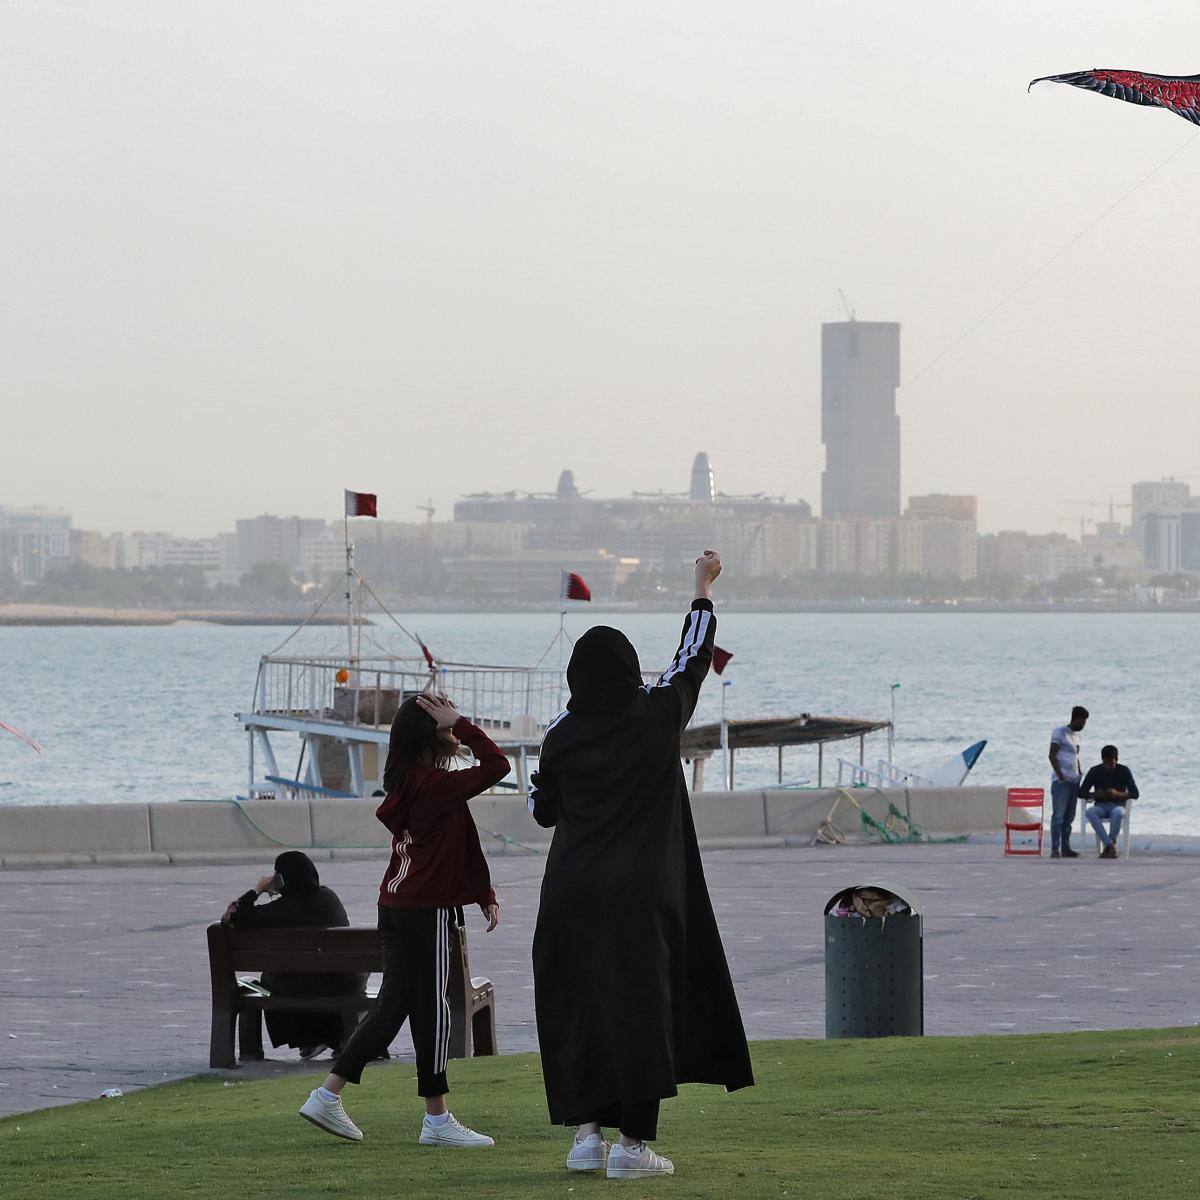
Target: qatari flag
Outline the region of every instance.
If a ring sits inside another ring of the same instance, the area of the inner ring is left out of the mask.
[[[345,494],[345,513],[346,517],[353,516],[377,517],[377,494],[356,492],[346,489]]]
[[[560,599],[568,600],[591,601],[591,590],[580,575],[562,570],[561,580]]]
[[[718,675],[722,673],[734,655],[730,652],[714,644],[713,651],[713,669]]]

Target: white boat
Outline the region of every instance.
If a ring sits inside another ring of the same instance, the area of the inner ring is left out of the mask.
[[[944,762],[926,772],[908,770],[885,760],[878,760],[874,769],[842,758],[838,760],[838,786],[898,787],[911,788],[962,786],[987,744],[987,740],[980,740],[953,755]]]

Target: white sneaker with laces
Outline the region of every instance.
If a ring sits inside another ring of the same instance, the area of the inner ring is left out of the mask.
[[[613,1144],[608,1154],[606,1176],[611,1179],[639,1178],[656,1175],[671,1175],[675,1171],[672,1161],[657,1154],[643,1143],[633,1147],[626,1147],[618,1142]]]
[[[489,1136],[481,1134],[461,1124],[451,1112],[446,1121],[439,1125],[431,1124],[427,1117],[423,1119],[419,1140],[420,1145],[468,1148],[484,1147],[494,1145],[494,1139]]]
[[[346,1115],[340,1097],[336,1097],[332,1102],[321,1097],[318,1090],[313,1090],[299,1111],[299,1115],[315,1125],[336,1136],[355,1141],[363,1140],[363,1133]]]
[[[575,1138],[566,1160],[566,1167],[571,1170],[583,1171],[600,1170],[605,1167],[605,1157],[609,1149],[608,1143],[604,1142],[599,1133],[589,1135],[582,1140]]]

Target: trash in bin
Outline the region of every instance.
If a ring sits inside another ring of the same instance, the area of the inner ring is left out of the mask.
[[[921,914],[912,898],[880,884],[859,884],[836,892],[825,905],[826,1037],[921,1036],[923,1032],[923,931]]]
[[[826,915],[841,917],[859,916],[863,919],[876,918],[883,920],[892,915],[912,915],[912,909],[908,902],[901,897],[887,890],[877,887],[854,887],[834,897],[826,911]]]

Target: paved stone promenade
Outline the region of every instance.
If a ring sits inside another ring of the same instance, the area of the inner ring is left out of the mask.
[[[929,1034],[969,1034],[1187,1025],[1200,1020],[1200,857],[1136,857],[1116,862],[1003,859],[996,844],[709,851],[706,869],[750,1038],[823,1037],[823,905],[832,893],[853,883],[881,881],[916,896],[925,914],[926,1029]],[[247,866],[142,867],[0,872],[0,1114],[94,1097],[110,1085],[128,1089],[206,1071],[210,1006],[205,927],[270,864]],[[490,859],[504,919],[495,934],[484,935],[477,912],[471,918],[472,973],[489,975],[496,985],[500,1050],[511,1053],[536,1049],[529,949],[544,858],[516,855]],[[374,902],[382,864],[371,860],[319,863],[323,881],[339,891],[354,923],[374,923]],[[256,1073],[297,1069],[295,1052],[279,1051],[279,1061],[246,1070]],[[410,1057],[407,1031],[401,1032],[396,1050]]]

